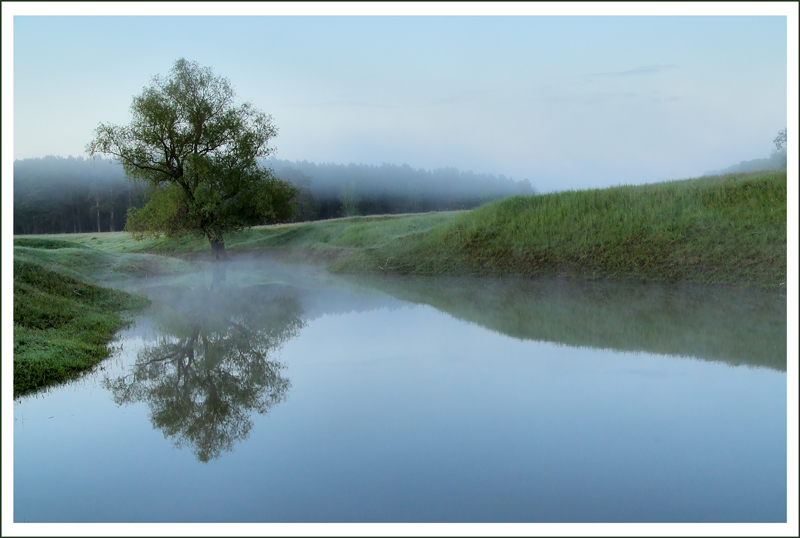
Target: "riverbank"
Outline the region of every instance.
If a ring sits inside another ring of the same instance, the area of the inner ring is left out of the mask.
[[[100,287],[59,273],[29,262],[14,260],[14,397],[63,381],[93,366],[109,356],[108,344],[114,333],[128,323],[119,313],[147,304],[145,299],[117,290]]]
[[[225,239],[230,256],[271,254],[289,261],[322,263],[335,272],[348,273],[552,277],[730,285],[767,288],[785,288],[787,236],[786,172],[773,171],[679,180],[654,184],[510,197],[469,211],[360,217],[253,228]],[[187,257],[203,255],[210,250],[203,238],[158,239],[136,243],[125,233],[65,236],[107,252],[148,252]]]
[[[109,254],[65,240],[39,237],[15,238],[14,259],[14,390],[15,397],[67,380],[94,366],[109,355],[108,345],[115,332],[128,324],[128,313],[149,303],[145,298],[92,283],[100,280],[111,283],[128,277],[184,271],[185,262],[144,254]]]

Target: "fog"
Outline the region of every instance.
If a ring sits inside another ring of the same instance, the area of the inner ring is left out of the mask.
[[[69,233],[119,231],[124,227],[127,209],[131,207],[143,207],[143,192],[137,189],[133,183],[126,179],[122,166],[108,161],[69,157],[48,156],[14,161],[13,191],[14,234],[46,233]]]
[[[462,170],[452,167],[433,170],[415,169],[407,164],[399,165],[385,163],[379,166],[362,164],[319,163],[272,158],[262,160],[260,164],[299,189],[297,214],[293,221],[308,221],[358,215],[395,214],[470,209],[487,202],[514,195],[529,195],[541,192],[542,188],[526,178],[520,181],[503,176]],[[68,157],[47,156],[14,161],[14,234],[103,232],[124,230],[127,209],[143,206],[146,192],[126,179],[121,165],[110,161]],[[705,175],[764,170],[785,170],[787,166],[787,149],[783,146],[764,158],[745,160],[722,169],[706,171]]]
[[[427,305],[458,319],[516,339],[629,352],[644,352],[786,370],[786,296],[773,292],[652,283],[570,281],[563,279],[539,279],[436,276],[338,275],[312,263],[287,265],[273,260],[267,255],[233,254],[229,263],[196,262],[197,272],[169,277],[129,279],[122,283],[126,289],[152,297],[158,309],[172,317],[209,320],[213,319],[238,320],[254,309],[275,314],[269,305],[277,299],[290,301],[292,316],[309,322],[324,317]]]
[[[536,191],[527,180],[515,181],[502,175],[476,174],[451,168],[432,170],[413,169],[407,165],[400,166],[385,164],[381,166],[307,162],[309,161],[262,160],[261,166],[273,169],[278,177],[291,183],[300,190],[298,198],[299,206],[295,221],[307,221],[358,215],[388,214],[468,209],[489,201],[517,194],[531,194]],[[144,203],[146,191],[126,179],[121,165],[109,161],[69,157],[49,156],[19,160],[14,162],[14,234],[102,232],[123,230],[127,211],[131,207],[141,208]]]

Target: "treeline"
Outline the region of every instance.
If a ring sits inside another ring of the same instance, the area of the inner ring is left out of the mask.
[[[407,165],[384,164],[380,166],[357,164],[348,165],[329,163],[316,164],[306,161],[290,161],[273,159],[265,166],[270,166],[281,179],[291,181],[300,191],[298,220],[317,220],[357,215],[413,213],[473,208],[489,201],[517,194],[532,194],[534,190],[529,180],[515,181],[502,175],[478,174],[453,168],[444,168],[433,170],[415,169]]]
[[[14,234],[73,233],[108,231],[119,231],[124,228],[127,210],[131,206],[142,207],[144,200],[143,193],[137,192],[132,183],[126,179],[122,167],[108,161],[69,157],[48,156],[43,158],[32,158],[14,161]]]
[[[512,195],[533,193],[534,189],[527,179],[519,182],[505,177],[446,168],[429,171],[404,165],[346,165],[330,163],[317,164],[306,161],[289,161],[275,159],[262,163],[272,168],[277,176],[298,188],[298,213],[294,221],[320,220],[344,216],[411,213],[473,208],[486,202]],[[142,208],[146,195],[125,178],[122,166],[108,161],[69,157],[47,157],[16,160],[14,164],[14,234],[70,233],[119,231],[124,229],[127,210],[131,207]]]
[[[742,173],[760,171],[787,170],[787,154],[785,148],[778,151],[773,151],[769,158],[765,158],[742,161],[738,164],[719,170],[708,172],[704,175],[723,175],[731,173]]]
[[[724,169],[707,172],[705,176],[716,175],[723,175],[733,173],[743,173],[761,171],[787,170],[787,128],[779,131],[773,142],[776,148],[768,158],[756,159],[746,161],[742,161],[738,164],[730,166]]]

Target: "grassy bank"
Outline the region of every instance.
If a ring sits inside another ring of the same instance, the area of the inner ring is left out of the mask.
[[[577,278],[736,285],[780,288],[786,285],[786,172],[757,172],[630,186],[506,198],[470,211],[391,216],[361,217],[255,228],[227,238],[226,243],[232,257],[239,253],[268,253],[297,261],[320,261],[334,271],[348,273],[390,273],[432,275],[512,275],[528,277],[563,276]],[[210,248],[202,238],[161,239],[135,243],[126,233],[66,236],[70,239],[106,252],[132,252],[143,251],[182,256],[204,254]]]
[[[66,380],[90,368],[109,355],[107,345],[115,332],[127,324],[122,312],[145,305],[147,299],[91,283],[89,279],[103,278],[110,280],[174,270],[179,261],[162,259],[146,254],[113,255],[83,246],[73,241],[42,237],[14,238],[14,397]]]
[[[339,263],[340,270],[377,272],[385,265],[397,271],[421,274],[516,275],[534,277],[563,276],[596,279],[628,279],[654,281],[781,286],[786,282],[786,176],[778,172],[680,181],[649,185],[509,198],[457,216],[423,233],[412,235],[373,249],[367,249]]]

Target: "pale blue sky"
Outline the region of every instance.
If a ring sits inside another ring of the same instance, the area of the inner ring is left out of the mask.
[[[195,61],[230,79],[239,97],[272,114],[280,133],[274,142],[278,158],[322,162],[381,164],[385,162],[429,169],[448,166],[529,180],[540,191],[607,186],[695,176],[748,159],[768,157],[777,131],[787,126],[787,18],[778,16],[650,17],[460,17],[296,17],[22,16],[14,19],[14,158],[81,155],[98,122],[128,123],[131,99],[157,74],[166,74],[179,56]]]

